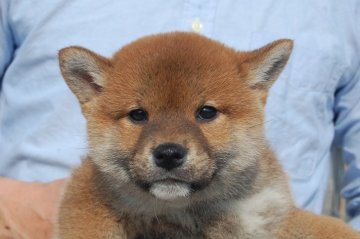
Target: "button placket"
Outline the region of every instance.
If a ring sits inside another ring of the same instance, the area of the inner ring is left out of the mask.
[[[215,18],[217,4],[217,0],[211,0],[203,1],[205,0],[199,1],[189,0],[184,3],[183,13],[183,17],[184,29],[194,32],[203,34],[209,37],[212,35],[213,26]]]
[[[199,18],[196,18],[192,21],[191,26],[192,30],[197,33],[201,33],[203,28],[203,24]]]

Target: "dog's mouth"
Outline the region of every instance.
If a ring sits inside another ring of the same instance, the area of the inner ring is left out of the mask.
[[[143,189],[151,193],[155,197],[163,200],[170,201],[178,199],[185,199],[190,197],[192,193],[201,190],[208,185],[208,182],[188,182],[181,180],[172,178],[168,177],[170,178],[166,178],[159,180],[155,180],[151,182],[138,181],[137,184]]]
[[[161,180],[153,182],[150,187],[149,190],[150,193],[157,198],[164,200],[169,200],[167,201],[178,199],[190,197],[189,196],[191,192],[191,189],[188,183],[177,180],[171,179],[163,179],[165,180]]]
[[[156,183],[170,184],[174,184],[181,183],[187,184],[187,182],[185,182],[185,181],[173,178],[169,178],[171,177],[159,180],[156,180],[152,182],[153,184]]]

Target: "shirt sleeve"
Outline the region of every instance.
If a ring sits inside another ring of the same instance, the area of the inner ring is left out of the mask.
[[[14,46],[13,39],[10,27],[8,21],[7,16],[8,18],[8,1],[4,0],[5,1],[0,1],[0,89],[1,91],[2,82],[6,69],[10,63],[13,56],[14,50]]]
[[[347,17],[347,23],[344,27],[348,33],[347,38],[344,42],[351,56],[348,60],[349,65],[340,82],[335,93],[334,112],[334,121],[335,131],[334,146],[340,148],[342,153],[342,157],[346,165],[343,181],[343,185],[341,193],[347,202],[347,211],[349,218],[349,223],[355,228],[360,231],[360,24],[359,26],[360,18],[359,12],[360,10],[360,1],[353,1],[354,4],[347,5],[347,15],[352,17]]]
[[[335,95],[335,139],[334,144],[342,149],[342,156],[346,164],[346,169],[343,182],[344,186],[341,193],[347,201],[347,212],[351,219],[350,223],[360,231],[360,65],[359,65],[354,75],[344,85],[340,86]]]

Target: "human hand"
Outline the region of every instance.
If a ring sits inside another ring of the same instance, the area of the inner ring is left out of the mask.
[[[58,180],[48,183],[28,183],[0,177],[0,239],[50,239],[53,234],[53,226],[62,192],[65,185],[65,180]]]

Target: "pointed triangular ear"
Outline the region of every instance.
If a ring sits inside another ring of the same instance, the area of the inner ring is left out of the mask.
[[[61,72],[65,80],[69,87],[72,91],[77,97],[81,104],[83,104],[91,100],[95,96],[99,94],[102,90],[105,84],[106,79],[105,72],[110,66],[109,60],[90,51],[84,48],[78,47],[69,47],[62,49],[59,53],[59,59]]]
[[[240,58],[240,67],[246,71],[248,76],[248,83],[250,88],[258,90],[262,94],[263,94],[262,98],[266,98],[267,92],[278,77],[282,71],[286,64],[292,51],[293,45],[293,41],[288,39],[281,39],[273,42],[259,49],[250,52],[240,53],[239,60]]]

